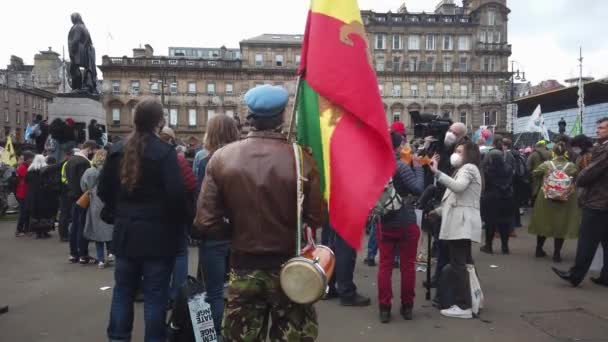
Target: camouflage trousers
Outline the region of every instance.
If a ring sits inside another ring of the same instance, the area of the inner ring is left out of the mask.
[[[230,276],[230,283],[228,293],[228,298],[224,314],[222,334],[225,341],[235,341],[250,342],[265,341],[268,333],[270,341],[304,342],[313,341],[318,337],[318,325],[316,313],[313,305],[302,305],[291,302],[281,290],[279,276],[280,270],[234,270]],[[269,318],[272,325],[269,331]]]

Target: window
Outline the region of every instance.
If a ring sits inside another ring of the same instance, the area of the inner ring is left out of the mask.
[[[493,110],[494,111],[485,111],[484,114],[484,125],[489,126],[495,126],[497,121],[497,111]]]
[[[443,45],[443,50],[449,51],[453,49],[453,40],[452,36],[444,36]]]
[[[175,108],[171,108],[169,111],[169,126],[174,127],[176,127],[178,122],[178,110]]]
[[[427,96],[430,97],[434,97],[435,95],[435,86],[431,84],[428,84],[427,87]]]
[[[393,72],[398,72],[400,71],[401,57],[397,56],[394,56],[393,58],[393,62],[392,69],[393,67]]]
[[[501,43],[501,32],[497,31],[495,32],[494,33],[494,43]]]
[[[189,109],[188,112],[188,126],[191,127],[196,127],[197,123],[197,110],[195,109]]]
[[[282,55],[276,55],[275,58],[275,65],[280,67],[283,66],[284,60],[284,56]]]
[[[461,72],[465,72],[468,71],[468,58],[466,57],[461,57],[460,60],[459,68]]]
[[[417,84],[413,84],[411,85],[410,86],[410,92],[412,97],[417,97],[419,93],[418,92],[418,86]]]
[[[426,71],[434,71],[434,65],[435,61],[434,57],[427,57],[426,66]]]
[[[159,83],[157,82],[151,82],[150,85],[150,93],[157,94],[159,93]]]
[[[25,95],[24,96],[24,105],[27,106],[29,101],[29,96]]]
[[[468,97],[468,86],[466,85],[461,85],[460,88],[460,96],[463,97]]]
[[[378,84],[379,92],[382,97],[384,94],[384,85],[382,84]]]
[[[465,124],[466,125],[468,125],[467,118],[467,112],[465,111],[464,111],[460,112],[460,114],[459,121]]]
[[[296,55],[295,58],[295,62],[296,66],[299,66],[301,62],[301,55]]]
[[[409,70],[413,72],[416,71],[418,71],[418,58],[416,57],[410,57],[409,64]]]
[[[118,80],[112,80],[111,82],[112,90],[112,94],[116,94],[114,95],[120,94],[120,81]]]
[[[21,94],[16,94],[15,99],[16,97],[16,104],[19,105],[20,105],[20,102]]]
[[[487,36],[486,35],[486,31],[480,31],[479,36],[479,41],[483,43],[486,43]]]
[[[120,108],[112,108],[112,123],[116,125],[120,124]]]
[[[8,123],[10,122],[9,110],[7,108],[5,111],[5,122]]]
[[[443,67],[443,71],[446,72],[451,72],[452,70],[452,59],[448,57],[446,57],[445,59],[444,57]]]
[[[140,82],[138,81],[131,81],[130,91],[131,95],[138,96],[140,92]]]
[[[18,109],[16,112],[16,124],[20,124],[21,122],[21,117],[20,112]]]
[[[256,53],[255,58],[255,65],[258,66],[263,66],[263,54],[259,53]]]
[[[394,111],[393,114],[393,123],[396,122],[402,121],[401,120],[401,112],[399,111]]]
[[[234,91],[234,87],[232,83],[226,83],[226,94],[228,95],[232,95]]]
[[[173,94],[177,94],[178,90],[178,87],[176,82],[172,82],[170,85],[169,90],[170,88],[170,93]]]
[[[9,101],[8,92],[8,90],[4,90],[3,94],[4,96],[4,101],[7,102]]]
[[[420,48],[420,37],[417,35],[412,35],[408,37],[408,50],[419,50]]]
[[[468,36],[459,36],[458,43],[458,50],[461,51],[466,51],[470,50],[470,37]]]
[[[434,51],[436,48],[436,35],[427,35],[426,40],[426,50],[430,51]]]
[[[188,82],[188,93],[191,94],[196,94],[196,83],[194,82]]]
[[[451,85],[446,84],[445,86],[444,84],[444,97],[451,97],[452,95],[452,89]]]
[[[207,84],[207,94],[210,95],[215,95],[215,83],[211,82],[210,82],[208,83]]]
[[[234,110],[230,109],[228,110],[226,110],[225,115],[230,117],[233,118],[234,118]]]
[[[487,22],[488,26],[492,26],[496,25],[496,12],[492,11],[489,11],[487,14]]]
[[[376,70],[381,72],[385,70],[385,57],[383,56],[376,56]]]
[[[382,50],[386,48],[386,35],[384,34],[376,34],[375,39],[375,49],[380,50]]]
[[[487,72],[492,72],[496,71],[496,67],[495,63],[496,63],[495,57],[485,57],[484,60],[484,71]]]
[[[208,121],[213,117],[215,116],[215,110],[213,110],[209,109],[208,111],[207,109],[207,121]]]
[[[393,40],[392,49],[395,50],[401,50],[402,48],[402,37],[399,35],[393,35]]]
[[[401,85],[399,84],[394,84],[393,87],[393,97],[401,97]]]

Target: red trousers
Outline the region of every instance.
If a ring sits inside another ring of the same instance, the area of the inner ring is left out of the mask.
[[[379,253],[378,288],[378,297],[379,305],[383,307],[390,307],[393,295],[392,290],[392,275],[396,249],[399,251],[400,259],[401,287],[401,304],[407,307],[413,306],[415,293],[416,259],[418,242],[420,235],[420,230],[417,225],[413,224],[406,227],[384,228],[379,224],[376,230]]]

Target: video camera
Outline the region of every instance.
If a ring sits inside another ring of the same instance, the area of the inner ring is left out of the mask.
[[[409,113],[414,124],[414,134],[415,138],[423,138],[430,137],[434,138],[434,141],[426,144],[418,150],[418,155],[423,156],[430,156],[441,151],[442,149],[443,141],[447,132],[452,124],[452,120],[448,118],[443,118],[435,114],[425,113],[421,113],[418,111],[411,111]]]

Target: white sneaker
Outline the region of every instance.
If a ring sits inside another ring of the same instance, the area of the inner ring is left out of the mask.
[[[108,254],[107,258],[107,262],[109,263],[113,263],[115,260],[115,256],[112,254]]]
[[[100,261],[99,263],[98,261],[98,266],[97,264],[98,269],[103,269],[107,266],[106,265],[105,263]]]
[[[441,310],[440,313],[444,316],[453,318],[470,319],[473,317],[471,309],[464,310],[459,307],[455,305],[451,307],[452,308]]]

